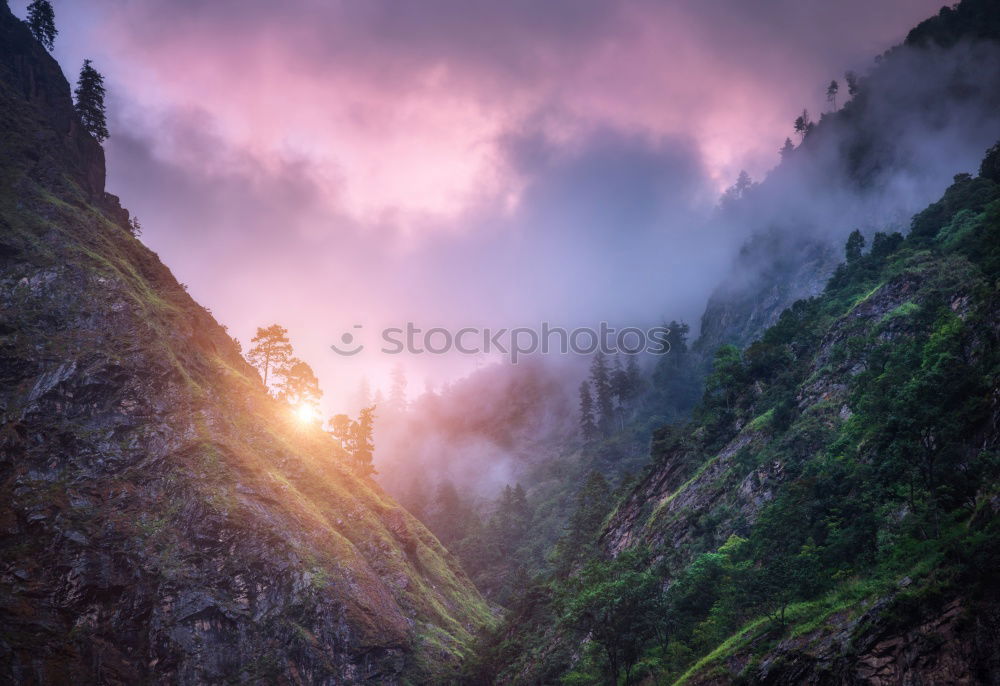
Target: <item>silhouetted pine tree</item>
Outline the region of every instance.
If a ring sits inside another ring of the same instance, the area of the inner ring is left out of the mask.
[[[624,427],[626,408],[630,398],[629,387],[629,381],[625,369],[622,364],[620,357],[616,356],[614,359],[613,369],[610,376],[612,392],[615,400],[615,425],[617,430],[622,430]]]
[[[355,474],[363,478],[369,477],[377,473],[373,463],[373,454],[374,450],[373,435],[375,412],[375,406],[361,409],[358,421],[352,425],[352,468]]]
[[[852,71],[848,71],[845,75],[845,79],[848,91],[848,95],[852,97],[858,93],[860,86],[859,79],[856,73]]]
[[[291,405],[298,405],[303,403],[315,406],[322,396],[317,377],[311,367],[303,361],[297,358],[291,358],[283,372],[280,387],[280,397]]]
[[[54,10],[49,0],[34,0],[28,5],[26,22],[33,36],[50,51],[54,48],[54,39],[58,33],[54,21]]]
[[[84,126],[98,141],[102,142],[108,138],[109,134],[106,123],[105,99],[105,90],[101,74],[92,67],[91,60],[87,59],[83,63],[75,92],[76,98],[76,110]]]
[[[251,347],[247,354],[247,360],[260,372],[264,385],[270,390],[270,385],[274,384],[275,378],[281,376],[292,358],[292,347],[287,336],[288,332],[284,327],[275,324],[265,328],[258,328],[256,334],[251,340]]]
[[[814,125],[810,118],[807,110],[803,109],[802,113],[796,119],[794,123],[794,129],[797,134],[799,134],[802,139],[813,129]]]
[[[865,240],[860,231],[856,229],[848,237],[845,247],[845,255],[847,263],[850,264],[858,260],[862,256],[862,252],[865,245]]]
[[[836,80],[832,80],[827,88],[826,94],[827,96],[827,101],[830,102],[834,111],[837,109],[836,100],[839,89],[839,84]]]
[[[794,150],[795,148],[790,138],[786,138],[785,142],[781,149],[779,150],[782,160],[786,159]]]

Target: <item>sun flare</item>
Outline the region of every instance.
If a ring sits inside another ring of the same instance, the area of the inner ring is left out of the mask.
[[[293,408],[293,412],[296,418],[302,423],[306,424],[316,422],[319,417],[319,413],[316,407],[308,403],[301,403]]]

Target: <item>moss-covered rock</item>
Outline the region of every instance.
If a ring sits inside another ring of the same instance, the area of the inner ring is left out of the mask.
[[[5,6],[0,7],[0,455],[0,681],[16,683],[441,683],[451,679],[478,629],[492,621],[489,609],[455,560],[427,530],[374,484],[342,471],[326,433],[296,425],[268,395],[226,331],[190,297],[165,266],[128,231],[128,215],[104,189],[103,152],[75,120],[67,82],[56,64]]]

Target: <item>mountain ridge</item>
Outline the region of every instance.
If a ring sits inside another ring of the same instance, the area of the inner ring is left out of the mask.
[[[855,90],[839,110],[823,113],[801,140],[759,184],[754,184],[725,210],[733,223],[752,227],[751,236],[733,262],[731,277],[712,292],[701,319],[699,348],[710,353],[720,345],[730,343],[745,346],[757,339],[794,301],[818,295],[839,262],[839,249],[849,232],[859,228],[869,239],[875,231],[906,231],[910,216],[940,195],[954,174],[973,172],[983,152],[1000,134],[1000,8],[990,0],[964,0],[911,29],[902,43],[880,54],[868,74],[856,76]]]

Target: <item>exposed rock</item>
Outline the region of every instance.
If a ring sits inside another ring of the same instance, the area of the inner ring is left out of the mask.
[[[988,648],[1000,641],[1000,597],[978,599],[960,598],[922,608],[918,616],[908,619],[902,627],[893,616],[893,599],[886,598],[860,614],[841,612],[829,618],[822,628],[779,642],[759,663],[750,664],[745,655],[732,657],[727,666],[731,674],[741,673],[741,681],[748,684],[830,686],[842,684],[864,684],[868,686],[919,686],[996,684],[1000,678],[1000,655]],[[732,682],[732,676],[706,675],[687,681],[694,686],[721,686]]]
[[[128,215],[103,189],[103,152],[75,121],[67,84],[55,63],[4,5],[0,9],[0,161],[6,186],[0,191],[0,681],[23,684],[244,683],[330,684],[357,683],[440,683],[453,675],[477,628],[492,620],[489,610],[460,567],[428,531],[371,482],[341,470],[328,437],[316,427],[297,425],[283,406],[269,397],[222,327],[189,297],[166,268],[124,228]]]
[[[699,349],[710,352],[724,344],[748,345],[776,322],[781,313],[796,301],[819,295],[839,261],[839,249],[820,240],[795,238],[777,233],[760,235],[745,246],[734,263],[730,277],[714,291],[701,318]]]

